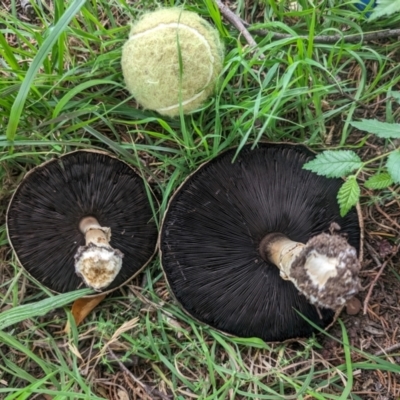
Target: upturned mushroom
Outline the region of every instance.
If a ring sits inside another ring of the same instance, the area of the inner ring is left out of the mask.
[[[138,274],[152,258],[156,250],[157,230],[148,196],[150,192],[142,178],[127,164],[104,152],[84,151],[76,151],[51,160],[30,171],[16,190],[10,202],[7,214],[7,229],[9,241],[20,263],[31,276],[52,290],[61,293],[71,291],[86,285],[96,291],[105,293],[117,288]]]
[[[308,336],[315,331],[307,318],[323,329],[331,324],[346,301],[354,296],[359,289],[359,279],[362,233],[357,208],[341,218],[336,196],[343,181],[319,176],[301,168],[305,163],[314,157],[313,153],[302,145],[277,144],[264,144],[253,150],[246,145],[232,163],[237,149],[229,150],[199,168],[176,191],[169,203],[159,236],[159,245],[163,269],[173,295],[186,311],[196,319],[224,332],[243,337],[259,337],[267,341],[279,341]]]

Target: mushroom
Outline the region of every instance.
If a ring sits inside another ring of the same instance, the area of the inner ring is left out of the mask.
[[[341,217],[336,196],[343,181],[320,176],[301,168],[315,154],[302,145],[263,143],[253,150],[250,145],[245,146],[235,158],[237,149],[231,149],[202,166],[184,181],[170,200],[159,236],[159,244],[162,266],[171,291],[186,312],[198,320],[226,333],[241,337],[258,337],[268,341],[282,341],[311,335],[316,330],[306,319],[323,329],[331,324],[347,299],[351,298],[359,289],[360,252],[362,237],[358,209],[351,210],[345,217]]]
[[[126,163],[104,152],[84,151],[80,150],[66,154],[57,159],[53,159],[31,170],[25,177],[15,192],[9,204],[7,215],[7,229],[9,241],[20,263],[32,277],[55,292],[63,293],[77,289],[85,285],[103,293],[116,289],[139,273],[151,259],[156,249],[157,229],[148,196],[150,192],[142,178]]]

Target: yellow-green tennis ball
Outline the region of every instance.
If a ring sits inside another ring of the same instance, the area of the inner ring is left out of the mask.
[[[123,48],[121,65],[124,78],[128,89],[135,98],[144,108],[158,111],[161,114],[171,116],[179,115],[181,105],[184,113],[188,113],[199,107],[214,91],[216,80],[222,69],[224,53],[224,49],[216,29],[194,12],[185,11],[180,8],[167,8],[146,14],[132,26],[129,38]]]

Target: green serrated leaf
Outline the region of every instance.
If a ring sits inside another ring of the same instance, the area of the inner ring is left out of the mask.
[[[386,165],[388,172],[393,180],[393,182],[399,184],[400,182],[400,150],[399,150],[392,152],[388,157]]]
[[[344,176],[361,167],[363,163],[359,157],[355,152],[348,150],[340,150],[336,151],[328,150],[317,155],[315,159],[304,164],[303,168],[324,176],[332,178],[338,178]]]
[[[340,214],[342,217],[345,216],[352,207],[357,204],[360,196],[360,188],[357,181],[355,175],[349,177],[343,184],[339,190],[337,197],[340,209]]]
[[[369,18],[371,20],[376,19],[382,16],[389,15],[400,11],[400,0],[377,0],[376,5],[376,6],[371,14]]]
[[[364,186],[369,189],[383,189],[388,187],[393,184],[393,180],[390,175],[391,174],[384,172],[386,173],[379,173],[372,176],[366,180]]]
[[[353,121],[349,123],[356,128],[363,131],[374,134],[379,137],[387,139],[390,138],[394,139],[396,138],[400,138],[400,124],[396,123],[391,123],[383,122],[376,120],[363,119],[360,121]]]

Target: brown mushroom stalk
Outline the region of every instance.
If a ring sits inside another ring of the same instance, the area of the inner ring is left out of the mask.
[[[111,236],[111,229],[108,227],[102,227],[94,217],[86,217],[81,220],[79,227],[80,230],[85,236],[86,245],[79,247],[75,257],[75,271],[83,280],[87,286],[97,291],[104,289],[112,283],[121,269],[122,263],[123,253],[120,251],[111,247],[109,243]]]
[[[321,307],[337,310],[342,306],[359,291],[360,285],[358,274],[360,269],[360,264],[356,249],[348,244],[347,240],[339,235],[322,233],[312,238],[305,244],[293,241],[279,233],[270,233],[265,236],[260,244],[260,253],[264,260],[272,262],[280,269],[280,275],[283,279],[291,281],[296,287],[311,303]]]

